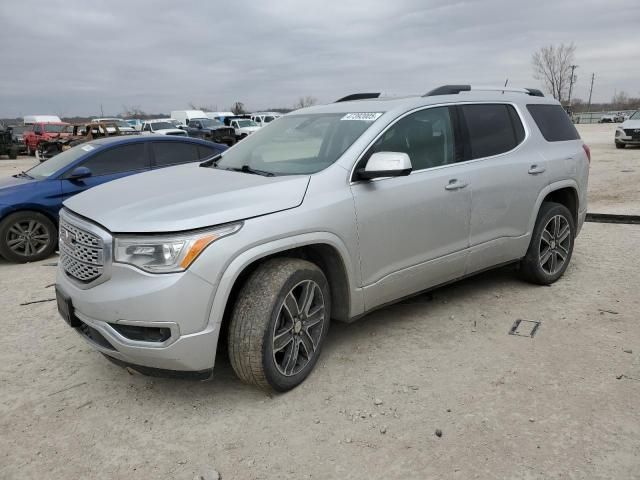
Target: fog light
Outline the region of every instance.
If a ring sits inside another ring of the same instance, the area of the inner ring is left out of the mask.
[[[111,327],[124,337],[131,340],[161,343],[170,338],[171,332],[169,328],[159,327],[148,327],[119,324],[110,324]]]

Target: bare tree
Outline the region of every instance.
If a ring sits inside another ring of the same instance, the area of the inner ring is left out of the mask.
[[[630,108],[632,102],[627,93],[621,90],[614,95],[612,99],[612,105],[613,109],[625,109]]]
[[[200,110],[206,112],[212,112],[217,111],[217,105],[199,105],[194,102],[189,102],[189,107],[193,110]]]
[[[567,45],[561,44],[558,46],[551,45],[543,47],[533,54],[532,59],[532,65],[535,78],[543,82],[545,89],[551,93],[558,101],[562,102],[565,98],[567,92],[571,81],[571,66],[574,62],[574,56],[576,48],[574,44],[571,43]]]
[[[122,117],[127,118],[142,118],[148,116],[139,106],[135,105],[130,106],[126,105],[123,105]]]
[[[240,102],[235,102],[231,108],[229,109],[236,115],[241,115],[247,113],[245,109],[244,103]]]
[[[300,97],[297,101],[293,106],[294,110],[311,106],[315,105],[317,103],[317,99],[315,97],[311,96],[303,96],[305,97]]]

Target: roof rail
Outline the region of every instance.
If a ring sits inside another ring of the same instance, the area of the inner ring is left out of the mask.
[[[449,95],[458,94],[464,91],[492,91],[509,92],[524,93],[531,96],[543,97],[544,95],[540,90],[532,88],[523,88],[491,86],[484,87],[484,86],[473,87],[470,85],[444,85],[432,90],[424,95],[423,96]]]
[[[377,98],[379,98],[381,94],[382,93],[379,92],[375,93],[356,93],[348,95],[337,100],[333,103],[345,102],[348,101],[357,100]]]

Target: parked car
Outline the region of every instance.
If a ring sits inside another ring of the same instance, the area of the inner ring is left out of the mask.
[[[249,119],[245,118],[234,118],[229,121],[229,126],[234,128],[236,140],[240,140],[260,129],[261,127],[253,121]]]
[[[615,146],[620,149],[624,148],[628,145],[636,146],[640,145],[640,111],[637,111],[631,115],[628,120],[625,120],[621,125],[616,128],[615,137]]]
[[[39,122],[32,125],[31,128],[23,133],[23,138],[26,146],[27,154],[31,156],[35,155],[40,143],[44,142],[48,142],[56,138],[63,138],[72,134],[66,129],[70,124],[64,122],[48,123]]]
[[[187,132],[183,129],[177,128],[170,120],[172,119],[155,119],[151,120],[145,120],[142,128],[141,133],[149,135],[151,134],[164,135],[183,136],[187,136]]]
[[[182,125],[186,127],[188,125],[189,121],[193,119],[197,119],[208,118],[206,114],[201,110],[180,110],[176,111],[172,111],[170,115],[172,119],[177,120]]]
[[[301,383],[313,371],[332,320],[350,322],[385,304],[499,265],[518,263],[524,279],[547,286],[561,278],[570,261],[575,239],[585,219],[590,152],[559,103],[536,90],[499,87],[477,91],[461,85],[441,87],[423,96],[398,99],[345,101],[297,110],[255,133],[221,155],[199,165],[189,165],[119,180],[65,201],[61,216],[62,245],[56,284],[59,311],[64,319],[109,359],[144,373],[205,378],[211,375],[218,345],[226,342],[233,369],[244,382],[283,392]]]
[[[26,144],[24,138],[24,133],[31,128],[27,125],[13,125],[10,126],[12,133],[12,142],[16,145],[18,149],[18,153],[26,153],[27,149]]]
[[[141,131],[144,121],[140,119],[126,119],[125,121],[133,128],[137,131]]]
[[[63,123],[59,116],[55,115],[27,115],[23,117],[23,121],[24,125],[32,125],[40,123]]]
[[[282,116],[279,112],[256,112],[252,113],[250,118],[259,126],[261,127]]]
[[[217,120],[206,118],[197,118],[189,120],[189,121],[185,130],[189,136],[201,138],[209,140],[213,142],[225,144],[229,146],[233,145],[236,141],[235,130],[231,127],[226,126]]]
[[[24,262],[40,260],[50,255],[57,246],[58,213],[64,200],[97,185],[132,174],[190,162],[196,162],[221,152],[227,147],[196,139],[166,136],[124,136],[103,138],[79,145],[61,153],[25,172],[0,180],[0,255],[12,262]],[[169,196],[180,189],[177,183],[163,193]]]
[[[47,141],[40,142],[37,148],[36,157],[42,162],[56,155],[77,145],[94,140],[98,138],[125,135],[119,128],[117,123],[109,122],[92,122],[87,124],[67,125],[59,136]]]
[[[91,123],[100,123],[105,124],[116,125],[121,135],[134,134],[138,133],[137,130],[124,120],[120,118],[114,117],[106,117],[102,118],[95,118],[91,120]],[[113,126],[108,128],[113,129]]]
[[[0,124],[0,156],[7,155],[9,159],[17,159],[19,147],[15,144],[13,140],[13,136],[11,127],[5,127]]]
[[[598,123],[614,123],[616,120],[616,115],[612,113],[609,113],[602,115],[599,120]]]

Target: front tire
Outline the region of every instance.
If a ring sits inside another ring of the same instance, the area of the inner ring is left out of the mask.
[[[624,149],[626,145],[622,143],[616,142],[615,141],[615,145],[617,149]]]
[[[241,289],[234,308],[228,334],[228,348],[232,367],[242,381],[264,389],[282,392],[292,389],[304,381],[316,364],[329,327],[331,307],[329,285],[321,269],[311,262],[292,258],[275,258],[265,262],[252,273]]]
[[[532,283],[543,285],[549,285],[555,282],[563,275],[569,264],[573,251],[576,229],[573,217],[569,210],[563,205],[553,202],[544,202],[540,208],[529,247],[525,257],[521,261],[521,273],[524,279]]]
[[[0,253],[6,260],[17,263],[33,262],[47,258],[54,252],[57,242],[57,229],[53,222],[46,216],[37,212],[27,212],[15,212],[7,217],[0,223]]]

